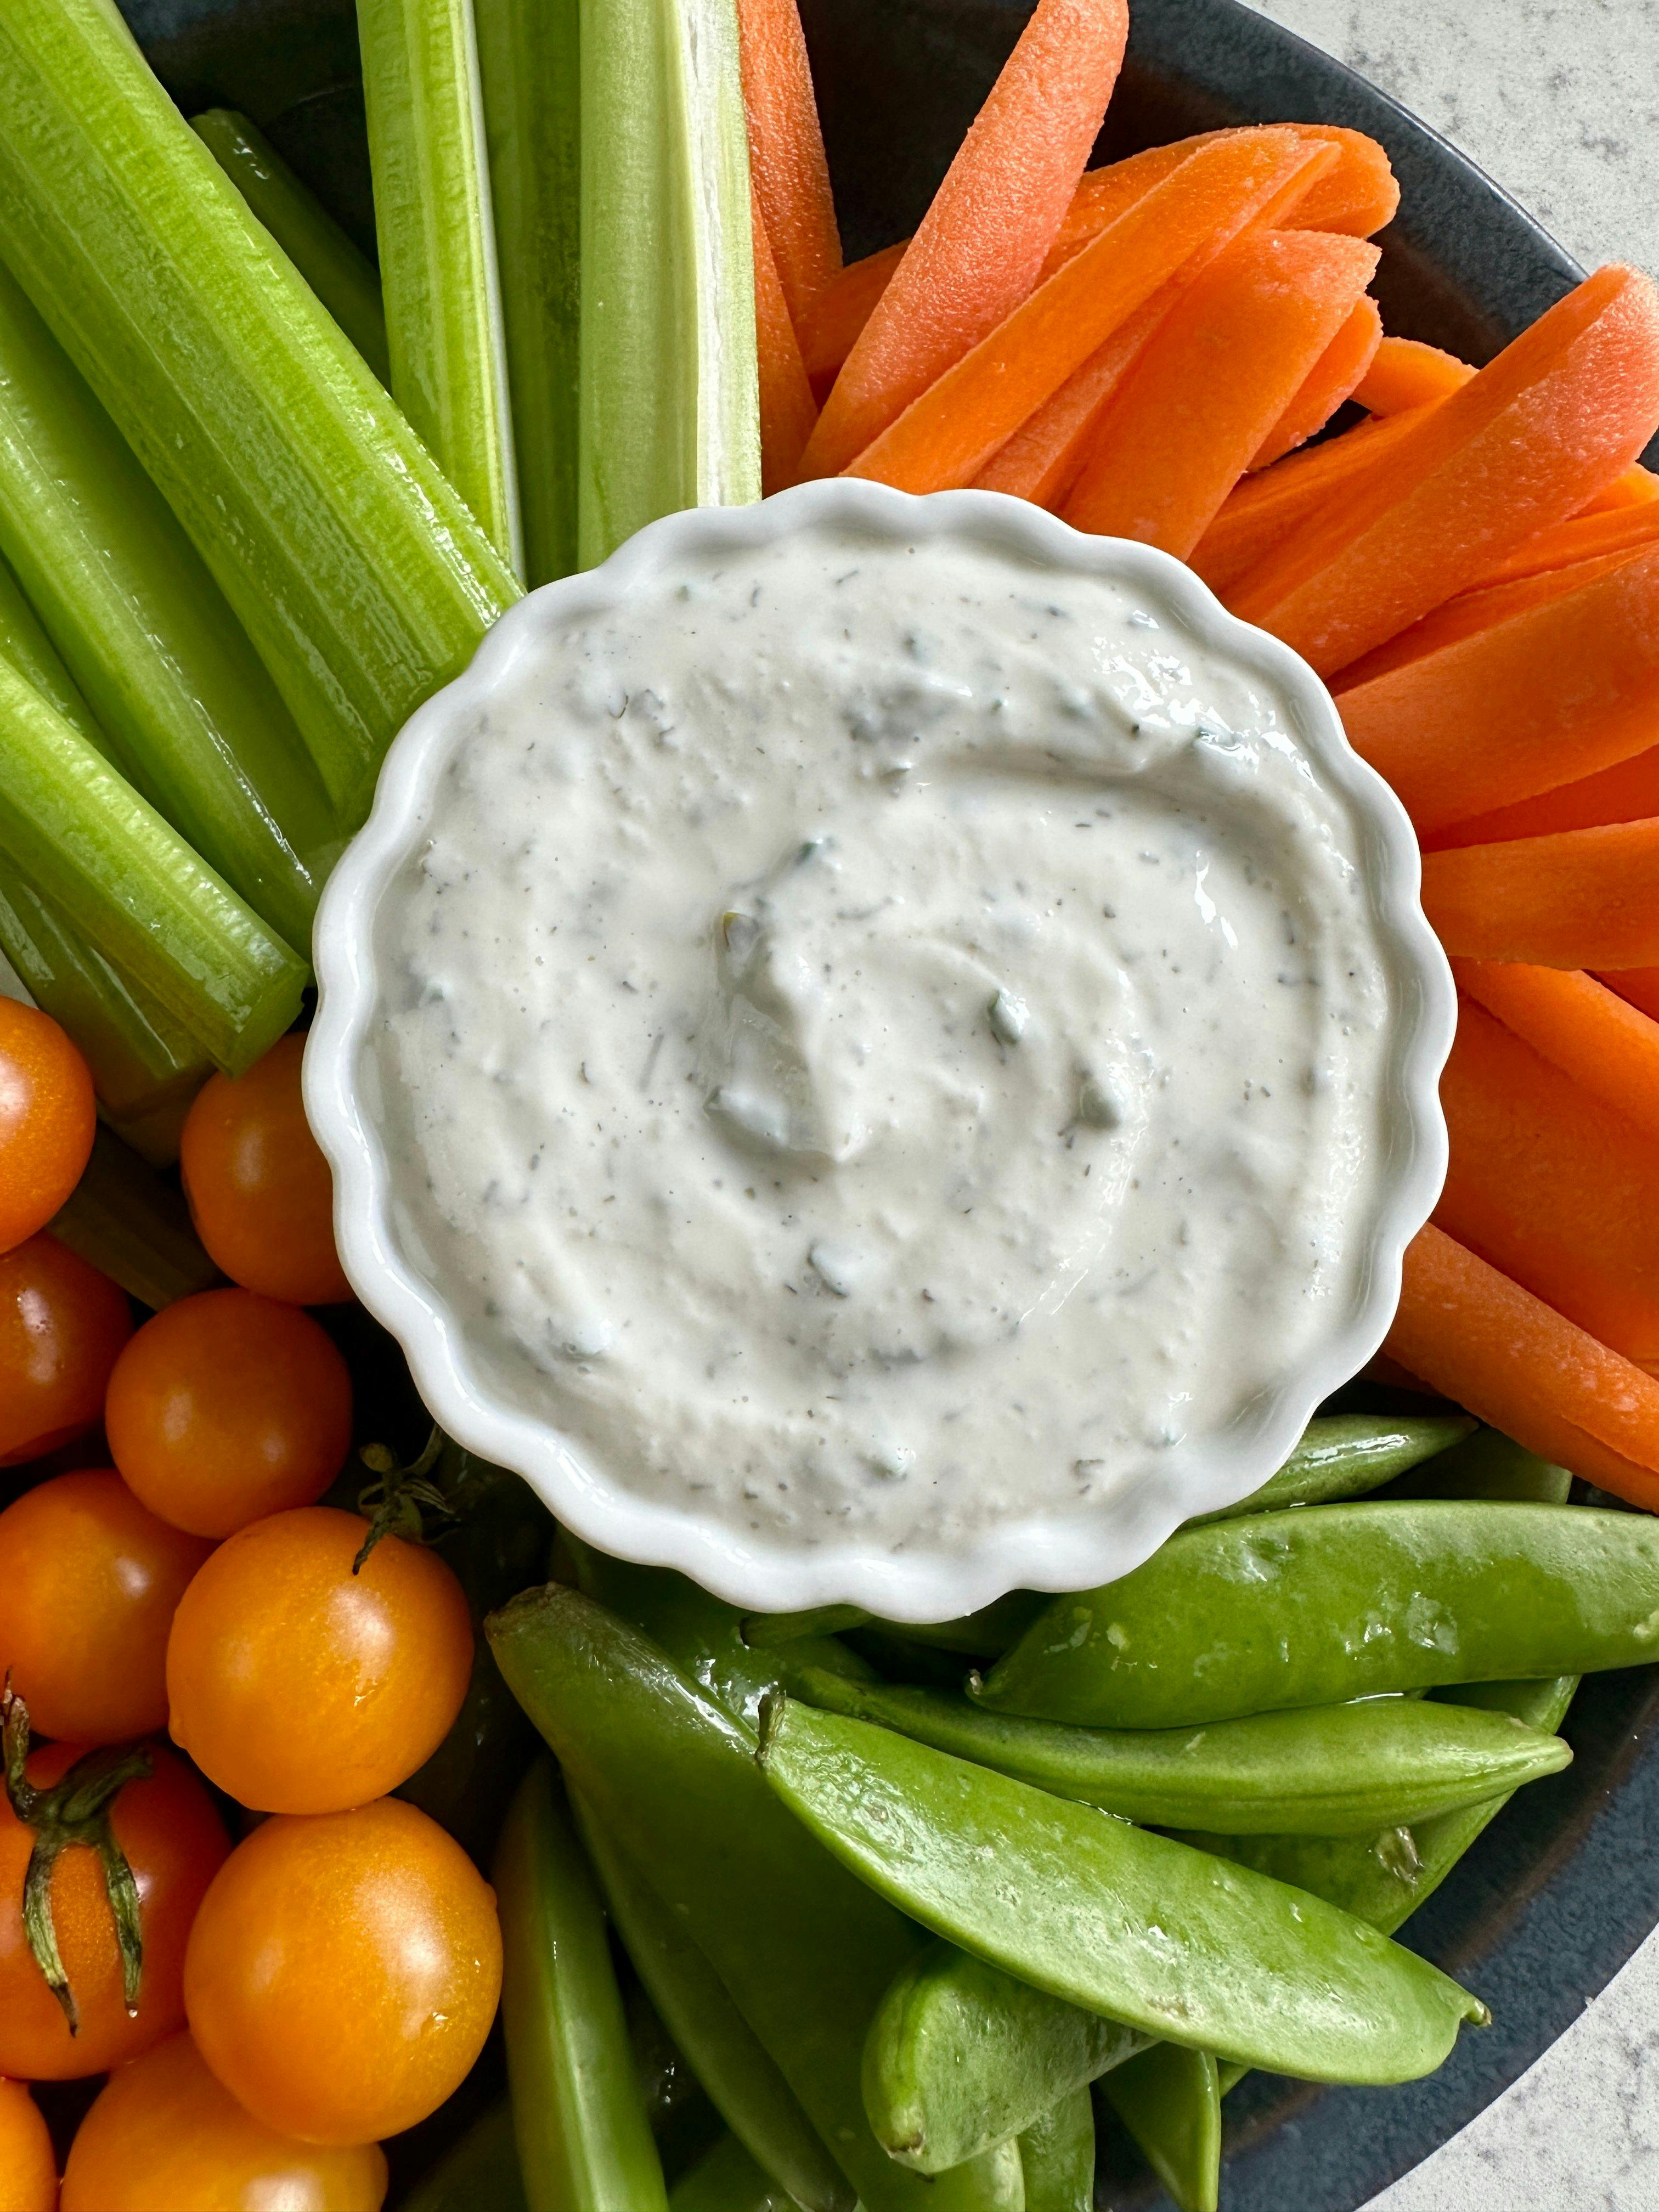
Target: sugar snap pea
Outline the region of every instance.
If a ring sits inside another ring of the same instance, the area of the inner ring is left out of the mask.
[[[1220,2096],[1216,2059],[1208,2054],[1163,2042],[1104,2080],[1103,2092],[1181,2212],[1218,2212],[1221,2138]]]
[[[982,1711],[962,1695],[904,1686],[860,1683],[813,1667],[788,1672],[789,1691],[813,1705],[872,1722],[1048,1790],[1149,1825],[1231,1833],[1374,1833],[1381,1826],[1432,1814],[1512,1789],[1570,1763],[1569,1747],[1501,1714],[1398,1698],[1253,1716],[1194,1729],[1090,1729]]]
[[[791,2212],[792,2197],[762,2168],[736,2136],[729,2135],[720,2140],[678,2181],[670,2196],[670,2212]]]
[[[520,2169],[510,2099],[503,2097],[480,2118],[402,2201],[402,2212],[528,2212]]]
[[[621,1835],[655,1890],[712,1965],[871,2212],[981,2212],[985,2173],[958,2167],[931,2185],[892,2161],[877,2142],[864,2113],[859,2076],[863,2034],[889,1982],[923,1941],[921,1931],[828,1856],[764,1785],[749,1732],[639,1631],[576,1591],[554,1585],[523,1593],[490,1618],[486,1629],[504,1675],[602,1826]],[[1019,2212],[1012,2197],[998,2212]]]
[[[1089,2088],[1085,2085],[1060,2100],[1018,2139],[1025,2192],[1025,2212],[1091,2212],[1094,2197],[1096,2139],[1093,2105]]]
[[[1038,2124],[1054,2106],[1146,2047],[1147,2036],[1033,1986],[946,1942],[935,1942],[899,1972],[873,2017],[864,2047],[864,2106],[878,2139],[892,2157],[927,2174],[948,2169]]]
[[[1292,1455],[1266,1485],[1235,1504],[1184,1524],[1197,1527],[1266,1511],[1350,1498],[1379,1488],[1468,1437],[1477,1425],[1467,1415],[1451,1415],[1391,1420],[1371,1415],[1322,1417],[1310,1421]]]
[[[1306,2078],[1378,2083],[1414,2078],[1442,2062],[1464,2020],[1485,2021],[1485,2007],[1449,1978],[1352,1917],[1209,1855],[861,1722],[780,1698],[769,1705],[759,1750],[763,1773],[781,1798],[849,1868],[925,1925],[1048,1992],[1157,2035]]]
[[[836,1603],[792,1613],[749,1615],[742,1622],[743,1640],[752,1648],[764,1650],[787,1645],[804,1638],[831,1635],[865,1625],[873,1618],[864,1607]]]
[[[531,1770],[509,1811],[494,1863],[494,1879],[502,1924],[504,1965],[502,2014],[520,2169],[531,2212],[666,2212],[667,2197],[660,2163],[648,2127],[607,1939],[603,1908],[550,1764],[544,1759]]]
[[[1639,1664],[1659,1657],[1659,1528],[1648,1515],[1528,1504],[1433,1499],[1326,1505],[1181,1532],[1134,1572],[1098,1590],[1057,1599],[980,1687],[988,1709],[1091,1725],[1165,1728],[1457,1682],[1538,1678]]]

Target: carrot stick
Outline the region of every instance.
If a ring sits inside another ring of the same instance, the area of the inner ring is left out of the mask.
[[[1632,466],[1587,503],[1583,511],[1587,514],[1617,510],[1649,504],[1659,500],[1659,477],[1639,464]]]
[[[1267,560],[1235,597],[1235,612],[1280,635],[1323,673],[1344,667],[1461,590],[1514,545],[1575,512],[1629,465],[1659,423],[1659,293],[1640,272],[1614,264],[1586,280],[1461,389],[1433,408],[1381,471]]]
[[[1515,804],[1461,820],[1424,838],[1425,846],[1437,849],[1497,842],[1659,816],[1659,745],[1654,745],[1613,766]]]
[[[1416,412],[1382,421],[1370,421],[1316,447],[1293,454],[1258,476],[1245,479],[1229,495],[1189,557],[1189,565],[1221,596],[1228,599],[1267,556],[1322,509],[1327,501],[1346,496],[1349,488],[1411,434],[1419,416]]]
[[[1243,142],[1212,145],[1191,157],[1038,288],[992,333],[912,404],[845,471],[918,493],[969,484],[1000,447],[1099,346],[1177,276],[1200,283],[1196,272],[1243,229],[1287,196],[1322,155],[1296,134],[1260,132]],[[1323,253],[1376,258],[1376,249],[1346,240],[1323,242]],[[1322,246],[1310,236],[1291,239],[1305,259],[1319,259]]]
[[[971,126],[900,266],[854,344],[831,392],[804,459],[804,476],[827,476],[842,471],[916,398],[1008,317],[1030,291],[1065,217],[1121,67],[1127,29],[1127,0],[1038,0],[1012,53]]]
[[[810,301],[797,323],[804,362],[815,392],[828,391],[903,256],[909,241],[902,240],[842,267]]]
[[[1164,287],[1098,348],[1002,447],[973,480],[976,488],[1003,491],[1057,512],[1071,491],[1084,463],[1094,427],[1149,337],[1168,312],[1170,287]]]
[[[1659,550],[1607,565],[1577,590],[1529,602],[1559,579],[1534,578],[1480,595],[1510,615],[1460,637],[1453,632],[1456,604],[1418,627],[1439,626],[1446,641],[1364,681],[1338,686],[1339,711],[1353,746],[1393,785],[1423,836],[1601,771],[1648,750],[1659,721]]]
[[[1457,1036],[1440,1085],[1451,1146],[1449,1173],[1434,1218],[1436,1224],[1613,1349],[1639,1364],[1659,1359],[1659,1247],[1651,1229],[1659,1211],[1659,1147],[1625,1115],[1609,1106],[1479,1006],[1466,1000],[1460,1006]]]
[[[1358,403],[1376,415],[1391,416],[1448,398],[1474,378],[1476,370],[1450,354],[1423,342],[1389,336],[1384,337],[1370,366],[1352,395]]]
[[[1631,969],[1607,973],[1598,978],[1623,1000],[1659,1021],[1659,967]]]
[[[795,0],[738,0],[738,23],[741,74],[747,123],[751,179],[790,317],[798,324],[811,299],[842,268],[841,246],[807,52]]]
[[[1405,1255],[1401,1304],[1384,1349],[1404,1367],[1531,1450],[1636,1504],[1652,1510],[1659,1503],[1659,1383],[1433,1225],[1421,1231]]]
[[[1476,589],[1534,576],[1615,553],[1640,550],[1659,540],[1659,502],[1649,501],[1583,514],[1539,532],[1508,553],[1470,587]]]
[[[1344,693],[1561,599],[1570,599],[1623,565],[1632,556],[1624,554],[1603,556],[1498,584],[1482,584],[1457,594],[1389,640],[1334,674],[1329,679],[1333,690]]]
[[[1648,1147],[1659,1147],[1659,1023],[1587,973],[1549,968],[1460,960],[1453,963],[1459,987],[1545,1060],[1641,1132]],[[1650,1156],[1659,1163],[1659,1148]]]
[[[754,262],[763,495],[767,495],[794,482],[801,455],[816,417],[816,408],[760,204],[759,193],[751,174],[750,201]]]
[[[1455,956],[1596,971],[1659,965],[1659,817],[1540,837],[1426,854],[1423,862],[1422,907],[1448,952]]]
[[[1361,298],[1311,369],[1249,465],[1252,473],[1263,470],[1303,444],[1321,429],[1349,398],[1382,337],[1380,313],[1373,299]]]
[[[1192,552],[1225,497],[1349,314],[1375,270],[1378,250],[1364,242],[1333,234],[1253,230],[1234,244],[1191,286],[1149,341],[1103,420],[1064,516],[1079,529],[1153,544],[1182,557]]]

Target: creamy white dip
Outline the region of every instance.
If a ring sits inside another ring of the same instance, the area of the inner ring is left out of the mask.
[[[1358,810],[1315,771],[1285,698],[1113,580],[1048,570],[965,533],[912,547],[826,526],[746,553],[692,556],[599,614],[524,647],[429,797],[427,841],[386,890],[376,923],[385,1016],[368,1042],[405,1254],[440,1286],[497,1392],[563,1433],[592,1470],[622,1489],[775,1540],[966,1543],[1024,1516],[1085,1513],[1145,1475],[1179,1441],[1247,1420],[1360,1296],[1382,1176],[1392,985],[1361,872]]]

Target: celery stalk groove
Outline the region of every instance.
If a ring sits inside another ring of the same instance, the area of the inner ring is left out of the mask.
[[[392,393],[509,568],[521,574],[523,556],[505,348],[472,0],[358,0],[357,10]]]

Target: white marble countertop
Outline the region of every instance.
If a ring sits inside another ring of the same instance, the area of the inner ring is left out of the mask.
[[[1251,0],[1264,13],[1357,68],[1454,141],[1518,199],[1588,268],[1615,258],[1659,270],[1659,0]],[[1656,1934],[1565,2035],[1500,2099],[1437,2154],[1374,2200],[1365,2212],[1659,2212],[1659,1934]]]

